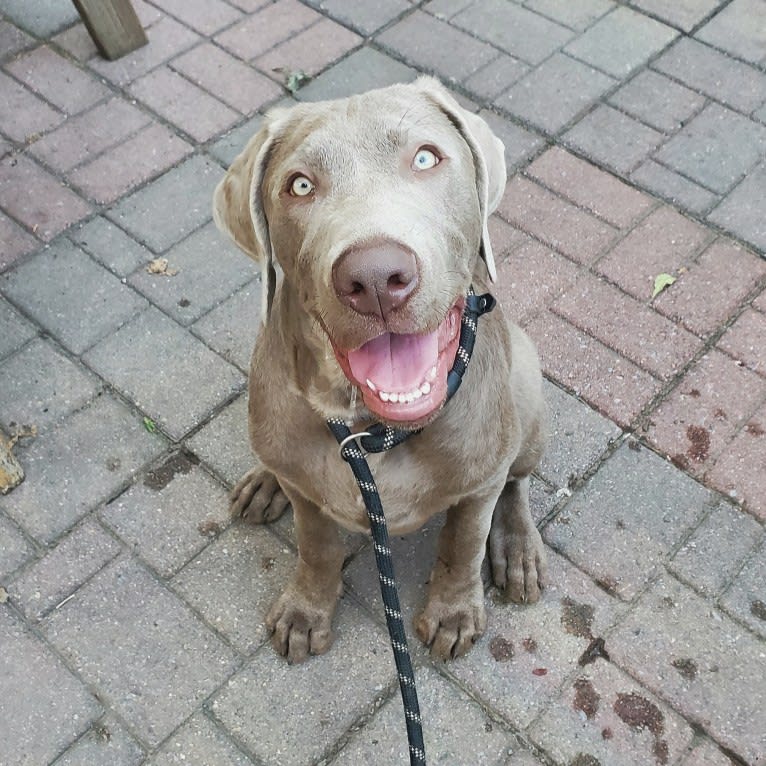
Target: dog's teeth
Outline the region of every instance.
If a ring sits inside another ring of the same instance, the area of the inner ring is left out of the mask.
[[[379,393],[380,399],[384,402],[388,402],[390,398],[390,395],[386,392],[381,392]]]
[[[414,399],[418,399],[423,395],[421,390],[420,389],[416,389],[412,394]]]
[[[437,373],[437,369],[436,366],[433,366],[428,373],[427,378],[429,381],[433,381],[436,377]]]
[[[399,395],[396,393],[391,393],[390,392],[389,397],[390,402],[394,403],[398,403],[399,401]]]
[[[415,397],[413,393],[411,392],[406,394],[406,401],[408,404],[413,402]]]
[[[367,386],[374,392],[377,392],[377,389],[373,382],[368,379],[366,381]]]
[[[420,386],[420,390],[422,393],[427,395],[430,392],[431,388],[430,382],[426,381]]]

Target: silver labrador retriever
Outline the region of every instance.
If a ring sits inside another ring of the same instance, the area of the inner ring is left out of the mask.
[[[503,194],[506,176],[503,145],[482,119],[462,109],[437,81],[424,77],[409,85],[398,85],[345,99],[272,111],[214,192],[215,222],[248,254],[263,264],[265,318],[252,358],[249,386],[249,428],[258,465],[240,481],[232,496],[234,510],[256,522],[271,521],[292,503],[299,554],[296,571],[266,618],[275,649],[294,663],[327,650],[332,642],[331,622],[342,587],[343,548],[336,523],[356,532],[370,529],[356,483],[324,421],[341,416],[358,432],[375,421],[423,431],[394,449],[369,458],[392,534],[416,530],[433,515],[447,511],[425,606],[414,623],[418,634],[436,656],[447,659],[467,652],[486,627],[481,567],[488,544],[493,579],[512,601],[536,602],[545,577],[544,550],[528,506],[529,476],[541,457],[545,431],[540,369],[532,342],[497,309],[480,320],[475,351],[459,393],[445,406],[446,378],[456,355],[461,314],[470,285],[481,293],[496,275],[486,222]]]

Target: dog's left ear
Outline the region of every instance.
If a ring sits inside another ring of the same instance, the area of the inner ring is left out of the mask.
[[[505,147],[501,140],[497,138],[483,119],[460,106],[457,102],[438,81],[430,77],[419,77],[415,83],[449,118],[468,145],[473,156],[477,189],[482,219],[482,233],[480,254],[485,262],[490,280],[495,283],[497,277],[493,254],[488,231],[488,217],[497,207],[504,193],[506,180]]]

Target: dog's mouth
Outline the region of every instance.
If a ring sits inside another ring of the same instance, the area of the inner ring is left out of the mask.
[[[439,410],[446,400],[448,375],[458,351],[461,319],[465,301],[461,298],[449,311],[437,329],[431,332],[407,334],[383,333],[354,350],[344,351],[333,344],[336,357],[347,378],[360,389],[365,404],[370,411],[385,421],[416,427]]]

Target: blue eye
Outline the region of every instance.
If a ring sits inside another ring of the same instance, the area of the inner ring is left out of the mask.
[[[313,192],[315,188],[313,183],[305,176],[296,176],[292,182],[290,192],[294,196],[307,196]]]
[[[426,170],[432,168],[439,163],[440,160],[434,152],[426,148],[420,148],[415,155],[412,165],[413,169],[418,170]]]

